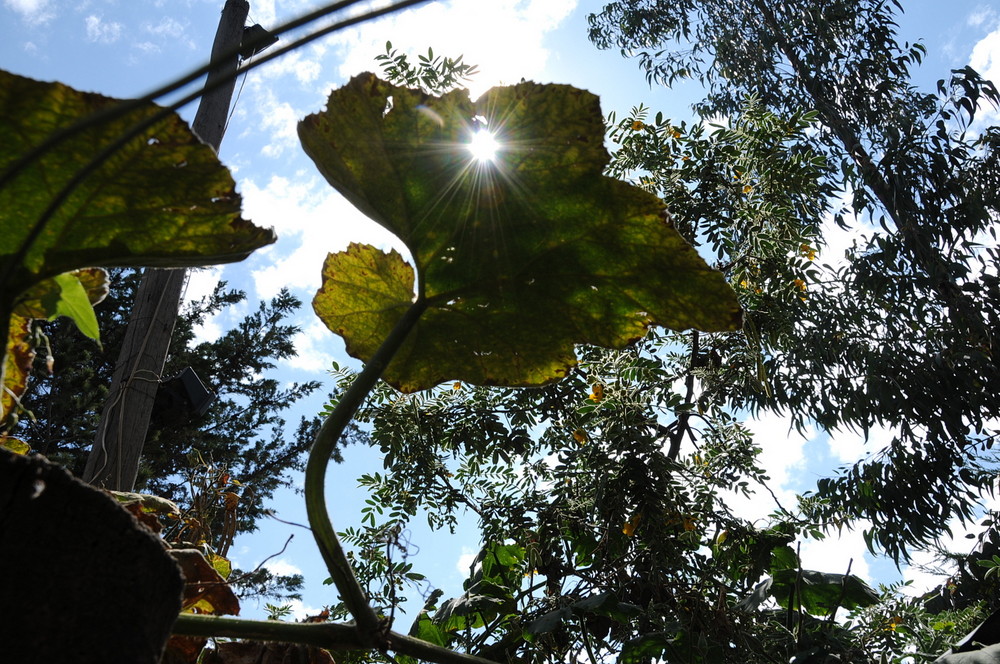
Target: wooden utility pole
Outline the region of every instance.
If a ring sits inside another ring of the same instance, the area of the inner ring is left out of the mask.
[[[104,407],[95,440],[84,473],[84,480],[96,486],[119,491],[132,491],[153,405],[177,316],[186,275],[186,269],[146,269],[140,282],[123,344],[118,358],[110,392]],[[241,43],[250,5],[246,0],[226,0],[212,49],[212,68],[207,78],[206,87],[223,78],[226,82],[203,95],[192,128],[197,136],[218,151],[224,133],[240,57],[235,53]]]

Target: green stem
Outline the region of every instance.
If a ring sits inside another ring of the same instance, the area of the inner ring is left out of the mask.
[[[260,641],[273,641],[295,643],[325,648],[331,650],[363,649],[355,625],[334,623],[292,623],[276,621],[263,621],[189,614],[179,614],[173,628],[173,633],[179,635],[209,637],[226,637]]]
[[[354,625],[337,623],[291,623],[276,621],[260,621],[189,614],[180,614],[174,624],[173,633],[179,635],[209,637],[220,636],[253,640],[295,643],[320,647],[330,650],[364,650],[369,648],[362,643],[360,629]],[[497,664],[490,660],[454,651],[419,639],[390,631],[385,638],[386,649],[422,660],[442,664]]]
[[[329,461],[343,432],[427,306],[426,300],[419,296],[402,317],[341,399],[320,430],[309,457],[305,478],[305,494],[308,520],[329,572],[338,589],[345,604],[357,623],[359,633],[369,648],[383,643],[385,631],[355,576],[330,520],[325,497],[325,479]]]

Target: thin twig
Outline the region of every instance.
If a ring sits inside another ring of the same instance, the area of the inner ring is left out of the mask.
[[[838,609],[842,604],[847,592],[847,585],[850,575],[853,562],[853,558],[850,558],[848,563],[847,570],[842,581],[841,592],[836,602],[831,609],[828,615],[828,622],[831,628],[832,628],[836,613]]]

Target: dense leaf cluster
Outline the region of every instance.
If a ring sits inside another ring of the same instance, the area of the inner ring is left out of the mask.
[[[826,256],[803,305],[788,322],[787,335],[761,339],[760,377],[766,389],[733,395],[732,405],[789,412],[799,424],[813,419],[828,429],[890,428],[894,441],[871,462],[821,484],[817,501],[810,503],[820,518],[864,517],[871,522],[870,542],[896,557],[932,539],[952,516],[969,518],[988,476],[981,467],[997,433],[990,421],[1000,413],[995,384],[999,377],[992,339],[1000,309],[995,223],[1000,212],[997,128],[975,126],[979,109],[1000,99],[994,86],[969,68],[959,69],[928,93],[910,83],[910,70],[921,63],[924,46],[899,43],[895,34],[899,2],[721,2],[613,2],[590,18],[592,40],[601,47],[619,46],[624,54],[638,58],[650,81],[667,85],[691,76],[706,84],[709,94],[696,108],[703,117],[738,114],[748,96],[781,119],[810,111],[818,129],[796,139],[800,147],[826,157],[822,195],[835,221],[846,226],[853,215],[867,232],[844,256]],[[814,229],[825,216],[813,215]]]

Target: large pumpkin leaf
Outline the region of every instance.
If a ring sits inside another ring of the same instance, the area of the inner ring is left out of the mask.
[[[307,117],[298,126],[303,145],[327,180],[359,209],[402,239],[414,258],[417,279],[399,256],[357,246],[328,258],[314,308],[331,329],[344,336],[350,354],[367,361],[418,292],[429,307],[383,376],[403,391],[416,391],[452,378],[478,384],[533,385],[560,378],[575,361],[574,346],[578,342],[619,348],[642,336],[650,325],[718,331],[736,329],[741,319],[735,296],[726,283],[669,224],[662,201],[645,191],[601,174],[609,158],[603,144],[604,129],[597,96],[568,86],[527,83],[492,89],[473,104],[464,90],[436,97],[386,83],[371,74],[362,74],[331,94],[325,112]],[[475,130],[485,124],[502,145],[495,162],[477,162],[466,148]]]
[[[61,188],[100,151],[138,122],[160,110],[150,102],[117,119],[96,121],[25,167],[0,189],[0,288],[8,301],[43,279],[89,265],[188,266],[241,260],[255,249],[275,241],[272,231],[256,227],[240,217],[241,200],[228,170],[221,164],[212,148],[202,143],[179,116],[172,114],[126,144],[78,186],[32,241],[31,231]],[[104,96],[80,92],[59,83],[44,83],[0,71],[0,175],[5,175],[18,160],[55,133],[121,102]]]

